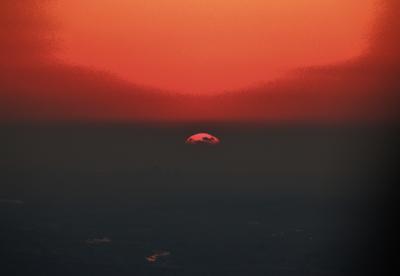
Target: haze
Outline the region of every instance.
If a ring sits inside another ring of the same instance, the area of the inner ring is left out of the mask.
[[[364,0],[360,6],[360,0],[282,0],[276,1],[254,0],[243,1],[235,0],[154,0],[150,1],[146,0],[57,0],[52,4],[50,12],[58,25],[56,37],[59,43],[56,56],[67,63],[86,66],[110,72],[133,83],[177,92],[206,94],[241,89],[267,82],[294,68],[340,62],[360,55],[365,49],[373,16],[374,0]]]
[[[107,1],[26,0],[22,1],[6,0],[0,3],[0,122],[39,121],[65,121],[194,122],[283,122],[320,123],[385,122],[398,121],[400,55],[399,24],[400,0],[355,1],[270,1],[265,3],[253,1],[240,9],[240,2],[204,1],[153,1],[149,2]]]

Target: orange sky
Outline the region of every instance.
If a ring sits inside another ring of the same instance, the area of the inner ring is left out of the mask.
[[[52,5],[50,10],[57,21],[58,28],[56,36],[59,41],[57,57],[69,63],[88,66],[114,73],[118,76],[138,84],[187,93],[210,93],[247,87],[273,79],[290,69],[297,67],[338,62],[358,55],[366,48],[367,37],[373,18],[374,0],[363,0],[361,5],[359,0],[172,0],[56,0]]]

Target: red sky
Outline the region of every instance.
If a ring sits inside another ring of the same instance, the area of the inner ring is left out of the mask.
[[[400,80],[400,1],[396,0],[313,0],[247,1],[245,6],[238,0],[149,1],[107,0],[2,0],[0,4],[0,105],[0,121],[121,121],[274,121],[336,122],[398,120]],[[163,89],[175,90],[169,93],[162,92]],[[148,86],[161,89],[144,88]]]
[[[281,0],[277,1],[255,0],[151,0],[55,0],[50,7],[50,11],[59,26],[56,37],[59,41],[57,56],[66,62],[108,71],[126,80],[139,84],[184,93],[212,93],[245,88],[275,79],[291,69],[301,66],[319,65],[346,60],[359,55],[365,50],[370,27],[373,20],[374,0],[344,0]]]

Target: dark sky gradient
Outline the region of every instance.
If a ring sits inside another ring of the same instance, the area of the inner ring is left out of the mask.
[[[400,70],[400,2],[395,0],[383,0],[376,13],[377,19],[371,32],[370,45],[367,53],[360,57],[346,62],[318,67],[307,67],[301,68],[285,77],[260,87],[250,88],[245,91],[234,91],[216,95],[182,95],[149,88],[140,87],[120,80],[111,74],[80,67],[64,64],[51,56],[58,44],[53,40],[57,27],[46,10],[46,0],[29,0],[17,1],[7,0],[0,3],[0,103],[0,120],[4,122],[21,121],[168,121],[266,121],[278,122],[289,121],[322,122],[380,121],[397,120],[397,110],[399,98],[400,81],[398,77]]]

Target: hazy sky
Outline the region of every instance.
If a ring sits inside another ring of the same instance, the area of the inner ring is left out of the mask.
[[[0,121],[64,120],[83,121],[125,120],[134,121],[303,121],[309,122],[398,120],[400,81],[398,77],[400,73],[400,0],[307,0],[254,1],[158,0],[149,1],[107,0],[1,0],[0,5],[0,107]],[[179,94],[144,88],[141,84],[187,93]],[[297,69],[263,86],[255,84],[273,79],[289,69]],[[242,88],[243,90],[220,94],[210,92]]]
[[[106,70],[135,83],[179,92],[196,93],[218,92],[243,88],[271,80],[287,71],[296,67],[332,63],[345,60],[358,55],[366,48],[368,34],[373,18],[374,0],[282,0],[276,1],[254,0],[75,0],[54,0],[49,11],[57,23],[58,57],[70,63],[88,66],[98,69]]]

